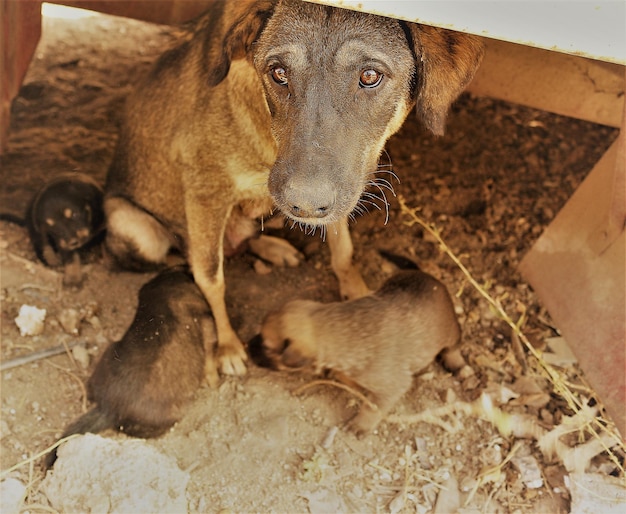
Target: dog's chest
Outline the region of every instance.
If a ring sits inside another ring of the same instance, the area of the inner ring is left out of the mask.
[[[261,166],[256,167],[252,166],[248,163],[240,163],[234,162],[230,164],[232,170],[234,168],[236,171],[230,175],[237,195],[239,200],[248,199],[263,199],[269,197],[269,192],[267,183],[269,174],[269,169]],[[239,160],[234,158],[233,161]]]

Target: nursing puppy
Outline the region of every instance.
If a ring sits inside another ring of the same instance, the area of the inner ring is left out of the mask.
[[[461,333],[450,296],[443,284],[432,276],[418,270],[399,272],[387,280],[377,292],[351,301],[324,304],[318,302],[302,300],[291,301],[265,318],[261,331],[263,353],[278,368],[311,368],[317,372],[332,370],[339,380],[358,385],[364,390],[377,409],[364,404],[349,425],[359,435],[371,431],[411,386],[413,375],[429,365],[441,351],[457,344]]]
[[[218,334],[218,355],[223,373],[244,374],[247,355],[229,320],[224,299],[224,242],[236,227],[277,207],[289,220],[311,232],[322,226],[331,249],[331,265],[339,281],[342,298],[355,298],[369,291],[352,262],[353,249],[347,226],[348,217],[363,209],[362,194],[367,202],[382,192],[385,182],[375,177],[379,157],[388,138],[395,133],[413,108],[429,130],[442,135],[448,108],[472,78],[483,54],[480,38],[450,31],[296,0],[211,1],[207,13],[190,24],[191,32],[178,46],[162,55],[145,81],[130,96],[115,155],[106,181],[107,248],[121,265],[135,267],[163,263],[170,248],[180,249],[189,261],[195,280],[213,310]],[[254,245],[274,247],[281,244],[262,236]],[[238,239],[246,239],[256,230],[252,225],[246,236],[239,229]],[[293,249],[283,246],[290,260],[297,258]]]
[[[182,417],[183,408],[205,379],[213,387],[217,385],[218,377],[214,355],[216,336],[213,318],[204,297],[185,268],[175,267],[164,271],[144,285],[139,292],[139,302],[134,320],[121,340],[110,345],[102,355],[87,383],[88,399],[96,405],[68,426],[62,437],[90,432],[95,433],[112,428],[132,436],[146,438],[160,436]],[[57,455],[55,451],[48,455],[45,464],[49,469],[54,463]]]

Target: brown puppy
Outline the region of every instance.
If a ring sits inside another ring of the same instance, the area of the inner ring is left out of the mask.
[[[266,317],[261,330],[262,346],[266,357],[278,368],[312,368],[317,372],[333,370],[340,380],[355,383],[364,389],[376,406],[376,410],[364,404],[350,424],[358,435],[371,431],[411,386],[413,375],[430,364],[441,351],[458,343],[460,336],[460,330],[451,299],[444,284],[422,271],[401,271],[386,281],[380,289],[371,295],[345,302],[324,304],[312,301],[294,300]]]
[[[90,432],[95,433],[112,428],[136,437],[158,437],[181,418],[183,407],[205,379],[212,387],[217,385],[218,377],[214,354],[217,337],[211,312],[202,294],[184,267],[176,267],[165,270],[143,286],[139,293],[139,303],[134,320],[121,340],[110,345],[102,355],[87,383],[88,399],[95,404],[93,408],[73,422],[65,431],[62,437]],[[52,466],[56,458],[56,451],[46,458],[46,467]]]
[[[483,55],[480,38],[441,29],[295,0],[211,1],[208,12],[193,22],[191,33],[180,45],[164,54],[130,99],[106,185],[107,247],[122,265],[161,264],[172,246],[185,253],[196,281],[211,306],[216,321],[220,365],[225,373],[244,374],[246,353],[228,318],[224,298],[224,237],[247,218],[263,216],[275,205],[292,221],[313,233],[318,225],[329,240],[332,267],[338,278],[342,297],[353,299],[369,291],[352,262],[352,246],[346,222],[383,188],[375,175],[384,143],[398,130],[413,107],[430,131],[441,135],[450,105],[470,81]]]

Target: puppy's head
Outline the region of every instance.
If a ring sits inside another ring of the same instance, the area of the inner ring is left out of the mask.
[[[55,242],[59,249],[66,251],[76,250],[86,244],[93,237],[92,226],[92,209],[88,202],[83,202],[78,198],[74,198],[67,196],[64,198],[50,198],[42,208],[42,213],[44,216],[45,231]]]
[[[315,363],[317,355],[317,348],[312,329],[310,314],[315,305],[315,302],[297,300],[288,303],[279,310],[271,313],[266,316],[261,329],[262,351],[264,355],[275,369],[299,369],[311,366]]]

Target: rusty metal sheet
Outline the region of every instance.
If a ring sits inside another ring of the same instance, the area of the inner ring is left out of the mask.
[[[624,141],[626,134],[622,131],[621,136],[610,148],[522,261],[520,271],[533,287],[571,347],[591,385],[597,393],[620,430],[622,437],[626,437],[626,347],[625,343],[626,325],[626,251],[624,183]]]

